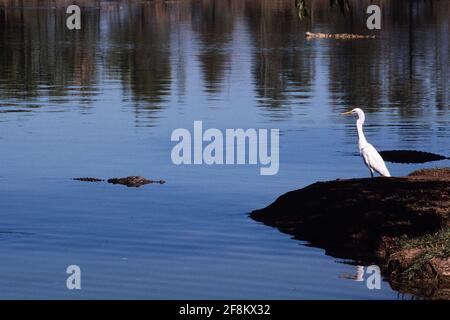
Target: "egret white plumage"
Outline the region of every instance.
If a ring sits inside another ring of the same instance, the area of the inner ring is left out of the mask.
[[[363,125],[365,121],[365,115],[362,109],[358,108],[355,108],[347,112],[341,114],[344,115],[357,115],[357,119],[356,124],[358,135],[358,145],[360,153],[364,161],[365,165],[369,168],[372,178],[375,172],[374,171],[385,177],[389,177],[391,176],[382,157],[372,145],[368,143],[365,137],[363,130]]]

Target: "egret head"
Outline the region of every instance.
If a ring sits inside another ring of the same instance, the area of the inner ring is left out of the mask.
[[[362,109],[358,108],[354,108],[346,112],[342,113],[342,115],[357,115],[357,123],[359,123],[363,124],[365,120],[365,115]]]

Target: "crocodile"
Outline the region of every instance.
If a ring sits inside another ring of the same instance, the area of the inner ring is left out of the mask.
[[[338,34],[318,33],[306,32],[305,34],[308,39],[372,39],[377,37],[374,35],[368,35],[350,34],[346,33]]]

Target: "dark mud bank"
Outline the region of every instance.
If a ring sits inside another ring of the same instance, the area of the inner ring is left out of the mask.
[[[302,189],[286,193],[266,208],[252,212],[250,217],[292,235],[297,239],[308,241],[311,245],[325,249],[327,254],[339,258],[379,264],[391,283],[397,290],[415,293],[430,297],[450,299],[450,260],[449,256],[450,236],[450,168],[417,171],[405,177],[339,180],[315,183]]]

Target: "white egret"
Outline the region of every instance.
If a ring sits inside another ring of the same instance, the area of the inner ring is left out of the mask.
[[[365,137],[363,130],[363,125],[365,121],[365,115],[362,109],[358,108],[355,108],[347,112],[341,114],[344,115],[357,115],[357,119],[356,124],[358,135],[358,145],[360,153],[364,161],[365,165],[369,168],[372,179],[373,177],[374,171],[385,177],[389,177],[391,176],[382,157],[372,145],[368,143]]]

